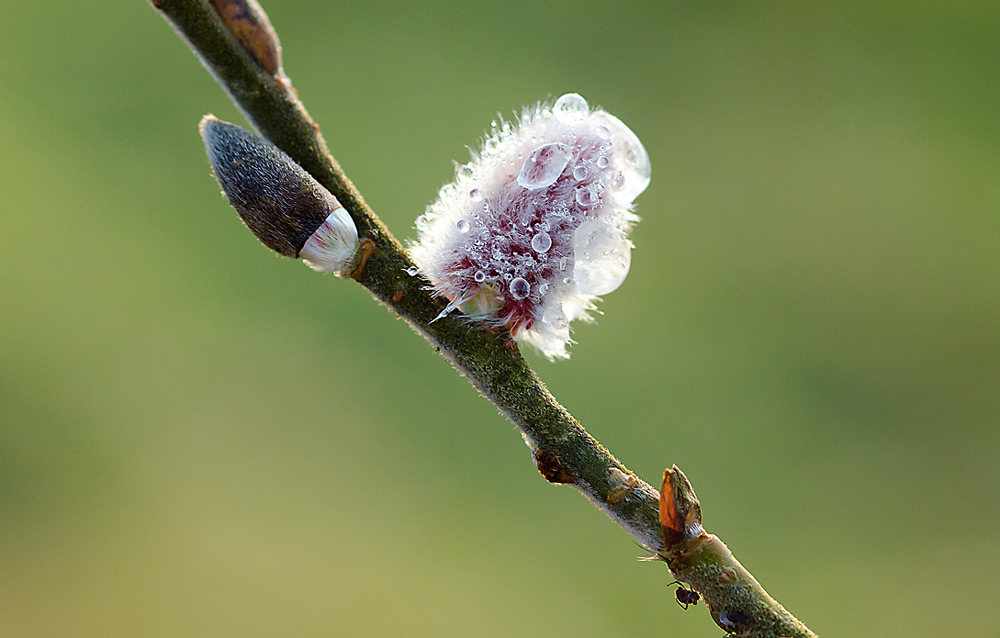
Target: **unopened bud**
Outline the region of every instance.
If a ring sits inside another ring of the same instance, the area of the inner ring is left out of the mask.
[[[301,257],[314,269],[345,275],[352,269],[359,236],[354,222],[334,196],[288,156],[270,142],[247,130],[209,115],[202,119],[200,129],[215,176],[227,197],[246,225],[262,243],[280,254],[295,258]]]
[[[256,0],[210,0],[211,5],[241,46],[260,67],[272,76],[276,76],[282,74],[281,49],[277,35],[266,14]]]

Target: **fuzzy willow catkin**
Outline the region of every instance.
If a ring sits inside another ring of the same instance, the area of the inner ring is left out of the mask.
[[[421,273],[431,282],[436,293],[450,300],[442,315],[458,310],[491,327],[506,327],[515,339],[534,346],[550,359],[569,357],[567,346],[571,341],[569,323],[576,319],[589,320],[597,297],[615,291],[628,275],[633,245],[626,235],[638,217],[632,213],[634,200],[650,183],[649,155],[635,134],[617,118],[598,108],[591,109],[582,96],[571,92],[550,103],[525,108],[518,121],[496,124],[471,162],[457,167],[455,180],[442,188],[437,199],[417,221],[418,239],[409,250]]]

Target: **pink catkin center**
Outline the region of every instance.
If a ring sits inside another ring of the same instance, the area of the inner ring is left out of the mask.
[[[461,236],[465,240],[456,244],[451,260],[441,268],[448,288],[440,291],[453,300],[470,298],[478,294],[492,295],[485,304],[496,311],[495,318],[515,335],[522,329],[529,329],[540,316],[548,290],[566,286],[573,270],[573,231],[600,209],[600,194],[608,187],[593,178],[601,173],[593,167],[608,151],[605,141],[593,136],[580,136],[571,146],[573,159],[550,186],[536,190],[525,190],[516,180],[517,174],[510,174],[500,187],[489,193],[479,202],[470,202],[471,214]],[[589,188],[594,198],[577,197],[577,191]]]

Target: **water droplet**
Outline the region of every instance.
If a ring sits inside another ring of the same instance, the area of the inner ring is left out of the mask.
[[[552,238],[545,232],[539,232],[532,237],[531,244],[532,247],[536,252],[543,253],[548,251],[552,245]]]
[[[624,186],[625,182],[625,178],[622,173],[618,173],[612,178],[610,186],[611,186],[612,190],[620,190]]]
[[[467,164],[459,167],[457,171],[457,177],[460,179],[471,179],[473,172],[472,168]]]
[[[410,266],[406,271],[409,276],[415,276],[418,274],[419,270],[416,266]]]
[[[509,272],[508,272],[503,275],[503,276],[506,281],[510,281],[513,279],[513,275]]]
[[[456,229],[461,233],[466,233],[470,230],[471,226],[470,222],[466,219],[462,218],[456,222]]]
[[[567,262],[567,258],[562,256],[559,260],[559,269],[562,271],[566,270]],[[569,282],[565,282],[563,283],[567,283]]]
[[[609,127],[612,132],[613,151],[617,159],[616,164],[621,168],[624,178],[623,182],[618,188],[619,192],[616,197],[621,200],[631,201],[646,189],[650,181],[651,169],[648,153],[636,135],[618,119],[608,113],[600,112],[599,116],[601,123]]]
[[[512,296],[518,300],[526,298],[529,294],[530,290],[530,284],[523,278],[519,277],[514,279],[509,283],[509,288]]]
[[[517,178],[518,183],[523,187],[529,190],[535,190],[547,187],[555,182],[568,164],[570,159],[570,149],[565,144],[554,142],[539,147],[533,150],[525,161]]]
[[[477,188],[474,188],[469,191],[469,196],[470,200],[477,203],[483,201],[483,194],[481,190]]]
[[[611,131],[609,127],[603,124],[596,127],[596,132],[599,137],[606,140],[611,137]]]
[[[571,279],[570,277],[564,277],[562,281],[564,285],[565,284],[570,284],[572,280]]]
[[[474,275],[474,279],[477,283],[481,283],[485,281],[486,277],[486,275],[482,270],[478,270]]]
[[[577,181],[581,181],[587,177],[589,171],[585,165],[579,165],[573,169],[573,176]]]
[[[577,291],[583,294],[596,295],[608,294],[619,287],[628,273],[631,255],[631,246],[623,233],[613,226],[597,219],[592,219],[581,224],[574,232],[573,240],[574,250],[574,275],[577,285]]]
[[[569,93],[560,97],[555,103],[553,107],[554,116],[560,121],[566,124],[573,125],[583,122],[589,114],[589,108],[585,99],[577,93]]]
[[[539,294],[543,295],[547,292],[549,288],[549,284],[547,283],[543,283],[539,286],[538,290]]]
[[[603,155],[598,158],[597,162],[597,166],[602,169],[607,167],[610,162],[607,156]]]
[[[584,186],[586,187],[581,187],[576,190],[575,195],[576,202],[583,207],[589,207],[593,205],[597,199],[597,196],[593,187],[591,186]]]

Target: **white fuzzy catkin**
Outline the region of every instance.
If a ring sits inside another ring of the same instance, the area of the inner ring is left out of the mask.
[[[450,300],[442,315],[459,308],[474,320],[509,329],[513,338],[533,345],[550,359],[569,357],[566,347],[571,343],[569,321],[587,319],[597,297],[614,291],[624,280],[629,270],[632,245],[626,234],[638,219],[632,212],[633,201],[650,183],[649,155],[633,132],[615,117],[600,109],[591,109],[581,96],[570,92],[552,103],[525,109],[517,123],[497,123],[471,162],[457,167],[455,180],[442,188],[436,201],[417,219],[418,241],[410,246],[411,255],[436,292]]]

